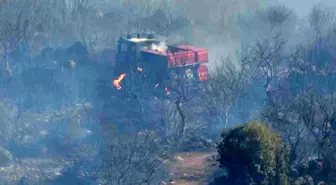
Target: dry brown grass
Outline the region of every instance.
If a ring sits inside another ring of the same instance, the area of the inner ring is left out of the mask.
[[[212,172],[214,167],[213,166],[214,162],[211,158],[217,153],[210,152],[212,153],[193,152],[191,153],[180,153],[175,156],[175,160],[171,161],[168,165],[169,172],[171,177],[174,181],[173,185],[202,185],[206,183],[208,177],[211,173]]]

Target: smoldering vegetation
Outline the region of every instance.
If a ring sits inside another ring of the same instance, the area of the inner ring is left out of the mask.
[[[297,16],[295,11],[281,4],[271,5],[271,1],[248,0],[238,1],[166,0],[162,1],[146,0],[112,0],[8,0],[0,2],[0,141],[0,184],[109,184],[127,185],[158,184],[173,178],[166,167],[167,161],[173,161],[175,153],[213,151],[221,131],[254,120],[266,120],[280,135],[291,150],[291,162],[293,166],[312,157],[328,159],[333,165],[335,157],[334,89],[335,67],[334,52],[335,42],[335,16],[331,8],[321,5],[314,6],[306,17]],[[136,73],[125,77],[126,85],[119,91],[112,85],[116,40],[127,33],[150,33],[165,36],[170,43],[184,43],[210,49],[210,81],[197,87],[197,94],[190,94],[184,81],[175,82],[176,88],[171,90],[171,98],[163,98],[150,90],[149,83],[139,83]]]

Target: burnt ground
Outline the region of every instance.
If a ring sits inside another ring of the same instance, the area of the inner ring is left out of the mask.
[[[52,179],[56,178],[61,175],[61,172],[64,167],[68,165],[66,162],[59,160],[55,159],[31,158],[24,158],[26,159],[21,159],[14,161],[8,166],[0,168],[0,180],[4,185],[11,184],[19,182],[19,180],[24,178],[25,183],[34,184],[38,184],[44,182],[48,179]]]
[[[162,181],[162,185],[168,185],[172,184],[177,185],[203,185],[208,184],[210,176],[215,168],[214,164],[215,164],[214,156],[216,155],[216,152],[189,152],[187,153],[180,153],[175,155],[174,159],[167,161],[166,166],[169,173],[169,177],[166,181]],[[62,171],[69,165],[67,162],[55,159],[41,158],[24,158],[26,159],[15,160],[10,166],[0,168],[0,180],[2,185],[8,185],[17,184],[23,176],[25,183],[32,184],[50,184],[50,180],[55,180],[63,176]]]

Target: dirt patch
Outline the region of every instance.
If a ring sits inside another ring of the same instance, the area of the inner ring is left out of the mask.
[[[180,153],[176,155],[174,160],[170,161],[167,166],[170,173],[170,182],[166,182],[167,185],[171,184],[180,185],[201,185],[206,184],[209,176],[214,169],[215,160],[214,159],[216,152],[203,153],[201,152],[192,152],[190,153]]]

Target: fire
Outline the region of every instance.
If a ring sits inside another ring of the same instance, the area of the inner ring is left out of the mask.
[[[123,79],[125,78],[126,74],[121,74],[117,79],[113,80],[112,84],[118,89],[116,90],[120,90],[122,88],[120,84]]]
[[[207,78],[207,73],[203,72],[202,71],[199,75],[199,80],[201,81],[205,81],[209,78]]]
[[[70,64],[73,69],[76,68],[76,62],[72,60],[70,60]]]
[[[158,45],[154,44],[152,44],[151,49],[154,50],[161,52],[166,52],[168,48],[166,43],[164,42],[160,42]]]
[[[144,38],[130,38],[132,39],[128,39],[132,42],[143,42],[148,40],[150,39]]]
[[[167,88],[165,88],[166,94],[169,95],[171,94],[171,91]]]
[[[139,67],[136,69],[141,72],[143,71],[143,68]]]

